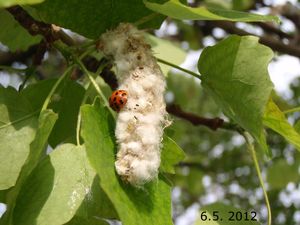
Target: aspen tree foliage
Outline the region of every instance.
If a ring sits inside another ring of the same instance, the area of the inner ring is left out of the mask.
[[[101,1],[43,0],[0,0],[0,225],[102,225],[106,224],[149,225],[188,224],[205,224],[209,225],[242,224],[299,224],[299,200],[290,196],[300,190],[296,183],[300,182],[298,170],[300,144],[299,101],[299,79],[291,85],[291,94],[287,96],[275,91],[268,69],[269,65],[282,54],[300,58],[299,35],[300,8],[298,3],[288,3],[278,6],[266,1],[160,0]],[[279,18],[294,24],[293,30],[286,31]],[[185,213],[193,209],[197,214],[190,219]],[[260,8],[268,8],[268,14],[261,12]],[[255,35],[256,29],[261,29],[259,35]]]

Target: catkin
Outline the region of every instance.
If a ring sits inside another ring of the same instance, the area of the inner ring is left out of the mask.
[[[128,97],[127,103],[122,110],[118,113],[115,133],[118,145],[117,159],[115,163],[116,170],[122,179],[130,183],[135,186],[141,186],[145,183],[157,177],[160,164],[160,157],[163,129],[168,122],[166,118],[167,114],[165,107],[164,92],[166,84],[164,76],[152,53],[150,45],[145,42],[144,36],[143,32],[138,30],[130,24],[120,24],[116,29],[107,32],[102,35],[100,41],[100,48],[106,57],[112,59],[115,65],[119,85],[119,89],[127,91]]]

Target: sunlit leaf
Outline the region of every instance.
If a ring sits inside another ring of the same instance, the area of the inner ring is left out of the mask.
[[[229,10],[218,8],[201,7],[195,8],[190,7],[183,4],[178,0],[170,0],[162,4],[155,3],[148,1],[144,1],[145,5],[150,9],[154,11],[170,17],[175,19],[184,20],[221,20],[236,21],[245,22],[266,21],[272,21],[279,22],[278,17],[272,16],[267,16],[237,11]]]
[[[240,37],[234,35],[220,42],[216,45],[212,47],[208,47],[204,49],[200,57],[198,66],[199,70],[202,75],[202,84],[205,90],[209,92],[227,116],[251,133],[266,153],[270,155],[265,139],[262,120],[265,108],[272,90],[273,86],[268,74],[267,66],[273,55],[272,51],[267,47],[258,43],[258,38],[253,36],[246,36]]]
[[[95,175],[94,171],[90,166],[86,156],[84,148],[79,146],[75,146],[71,144],[66,144],[60,146],[52,152],[43,160],[39,164],[33,171],[29,178],[24,184],[17,199],[17,203],[13,214],[14,224],[30,225],[34,224],[38,225],[43,224],[49,224],[49,220],[53,224],[63,224],[69,221],[75,214],[86,195],[89,193],[93,179]]]
[[[14,89],[10,87],[6,88],[0,87],[0,162],[0,190],[12,187],[15,183],[18,177],[22,167],[25,162],[30,150],[30,144],[34,139],[37,126],[37,113],[33,111],[29,102]]]
[[[34,139],[30,144],[30,151],[28,156],[17,179],[16,184],[9,192],[6,197],[7,210],[3,217],[1,218],[0,223],[1,225],[5,225],[12,224],[12,214],[16,203],[16,199],[22,186],[38,163],[40,159],[45,153],[48,138],[52,129],[57,118],[57,115],[50,110],[41,111],[38,122],[38,125]],[[24,148],[28,148],[25,145]]]
[[[295,123],[294,128],[300,135],[300,120],[299,120]]]
[[[4,8],[9,7],[15,5],[19,5],[34,4],[40,3],[44,1],[45,0],[1,0],[0,3],[0,7],[6,7]]]
[[[300,135],[294,128],[287,120],[285,116],[274,102],[270,99],[267,105],[263,120],[263,124],[283,136],[286,140],[292,144],[300,151]]]

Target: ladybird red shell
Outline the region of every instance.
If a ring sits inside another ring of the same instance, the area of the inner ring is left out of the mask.
[[[115,111],[118,112],[124,107],[127,102],[127,96],[128,98],[127,91],[123,90],[117,90],[115,91],[114,91],[109,99],[109,103],[111,108]]]

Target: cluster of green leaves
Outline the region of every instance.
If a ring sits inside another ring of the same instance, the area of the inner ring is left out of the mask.
[[[76,131],[77,116],[82,100],[84,87],[67,78],[59,87],[52,99],[49,109],[40,111],[43,103],[56,80],[47,80],[29,86],[19,93],[13,88],[1,88],[1,160],[2,158],[0,184],[5,193],[1,201],[8,205],[8,210],[1,220],[1,224],[34,224],[44,224],[50,221],[55,224],[77,224],[79,219],[82,224],[108,224],[100,218],[120,219],[126,224],[132,224],[136,221],[142,221],[147,224],[153,224],[153,220],[159,218],[161,224],[171,224],[170,186],[162,173],[174,173],[173,165],[184,158],[183,152],[170,138],[165,137],[162,152],[161,174],[158,180],[148,184],[142,191],[124,183],[117,177],[114,167],[116,145],[114,139],[114,120],[107,108],[97,101],[94,105],[85,105],[81,107],[82,119],[82,135],[85,145],[75,145],[73,137]],[[55,149],[45,156],[45,149],[48,143]],[[141,209],[145,213],[140,213]]]
[[[102,101],[93,98],[85,87],[67,78],[54,89],[57,79],[50,79],[31,85],[19,92],[10,87],[0,89],[0,158],[3,163],[0,166],[0,200],[7,205],[7,211],[1,219],[0,224],[48,224],[50,220],[52,224],[108,224],[104,219],[119,219],[125,224],[172,224],[171,209],[170,183],[164,175],[175,173],[174,165],[184,158],[183,152],[171,138],[165,136],[162,151],[162,162],[158,179],[148,184],[142,189],[136,189],[120,180],[114,169],[116,146],[114,138],[114,119]],[[289,124],[284,115],[271,99],[272,84],[267,71],[267,66],[273,55],[270,49],[258,43],[258,38],[231,36],[215,46],[204,49],[199,60],[198,68],[201,75],[203,88],[231,120],[250,133],[266,154],[271,155],[266,142],[265,127],[276,131],[299,149],[300,143],[299,133]],[[111,0],[102,1],[100,5],[98,1],[91,1],[87,4],[71,1],[46,0],[40,4],[23,7],[33,18],[49,23],[53,23],[78,33],[87,38],[95,39],[108,29],[112,29],[121,22],[136,23],[141,28],[157,28],[167,16],[182,20],[223,20],[248,22],[253,21],[277,21],[275,17],[258,15],[217,8],[202,7],[196,8],[188,7],[179,0],[159,1],[121,1],[117,3]],[[3,9],[0,9],[0,23],[7,28],[0,33],[0,41],[12,51],[23,50],[40,41],[41,37],[32,37]],[[149,35],[148,40],[162,59],[171,60],[176,56],[172,63],[179,64],[184,57],[184,52],[168,43]],[[1,2],[0,7],[41,2],[32,0],[23,1],[7,0]],[[197,179],[193,175],[191,180],[195,195],[199,194],[201,175]],[[81,132],[81,145],[75,138]],[[87,97],[92,104],[82,104]],[[163,70],[166,74],[170,67],[164,67]],[[188,187],[186,183],[181,183],[182,187]],[[223,206],[216,209],[225,211]],[[81,127],[76,125],[81,119]],[[21,38],[10,38],[15,35]],[[50,104],[43,105],[49,100]]]

